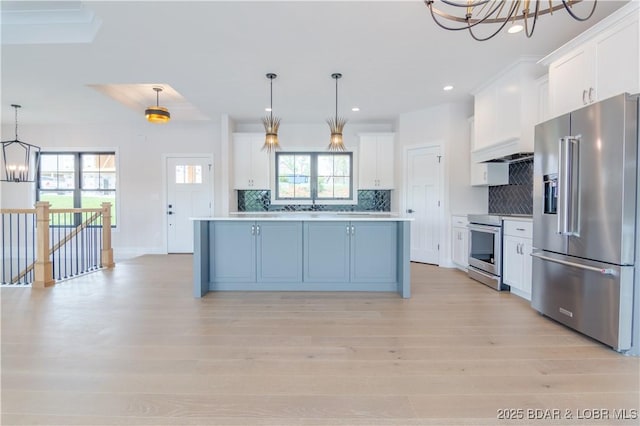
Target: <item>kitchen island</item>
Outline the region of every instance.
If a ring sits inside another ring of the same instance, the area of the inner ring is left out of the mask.
[[[388,214],[329,213],[267,213],[263,214],[235,214],[224,217],[191,218],[194,222],[194,297],[201,297],[210,291],[375,291],[396,292],[404,298],[410,297],[409,249],[411,219]]]

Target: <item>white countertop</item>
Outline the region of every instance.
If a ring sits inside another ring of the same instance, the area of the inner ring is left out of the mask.
[[[412,221],[415,219],[408,217],[402,217],[393,213],[365,212],[253,212],[249,213],[232,213],[228,216],[208,217],[192,217],[191,220],[206,221],[253,221],[257,220],[264,221]]]

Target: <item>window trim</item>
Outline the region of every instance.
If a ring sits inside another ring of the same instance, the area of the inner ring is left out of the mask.
[[[274,154],[274,176],[271,194],[271,203],[278,205],[294,204],[307,205],[316,203],[328,205],[335,204],[357,204],[355,175],[354,164],[354,153],[351,151],[338,152],[318,151],[308,151],[279,151]],[[350,171],[349,180],[349,192],[350,196],[345,198],[317,198],[318,174],[318,157],[326,155],[348,155]],[[311,196],[306,198],[298,198],[280,197],[278,184],[279,176],[278,160],[281,155],[310,155],[310,188]]]
[[[42,164],[40,161],[36,176],[36,181],[34,187],[36,201],[40,201],[40,191],[45,192],[59,192],[64,191],[69,192],[73,192],[73,198],[74,206],[81,204],[82,196],[82,191],[107,191],[115,193],[115,215],[117,219],[111,227],[113,232],[118,232],[120,221],[120,175],[119,154],[117,148],[94,148],[86,150],[82,150],[77,148],[58,148],[50,150],[41,150],[40,155],[73,155],[76,157],[74,164],[75,186],[71,189],[40,189],[40,175]],[[114,155],[115,174],[116,182],[115,189],[83,189],[81,185],[82,181],[82,170],[81,159],[82,155]]]

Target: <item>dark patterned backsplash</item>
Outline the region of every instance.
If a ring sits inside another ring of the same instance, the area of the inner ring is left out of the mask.
[[[275,211],[370,211],[390,212],[391,208],[391,190],[358,190],[358,205],[332,205],[316,204],[314,208],[310,205],[300,205],[296,204],[286,205],[271,205],[270,190],[238,190],[238,211],[242,212]]]
[[[533,211],[533,159],[516,162],[509,164],[509,185],[494,186],[490,186],[488,190],[488,209],[490,214],[521,214],[530,215]]]

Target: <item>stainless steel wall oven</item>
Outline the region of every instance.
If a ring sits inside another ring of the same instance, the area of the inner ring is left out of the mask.
[[[487,215],[469,215],[469,260],[468,276],[488,286],[497,290],[509,289],[509,286],[503,284],[501,279],[502,265],[502,218],[499,216]]]

